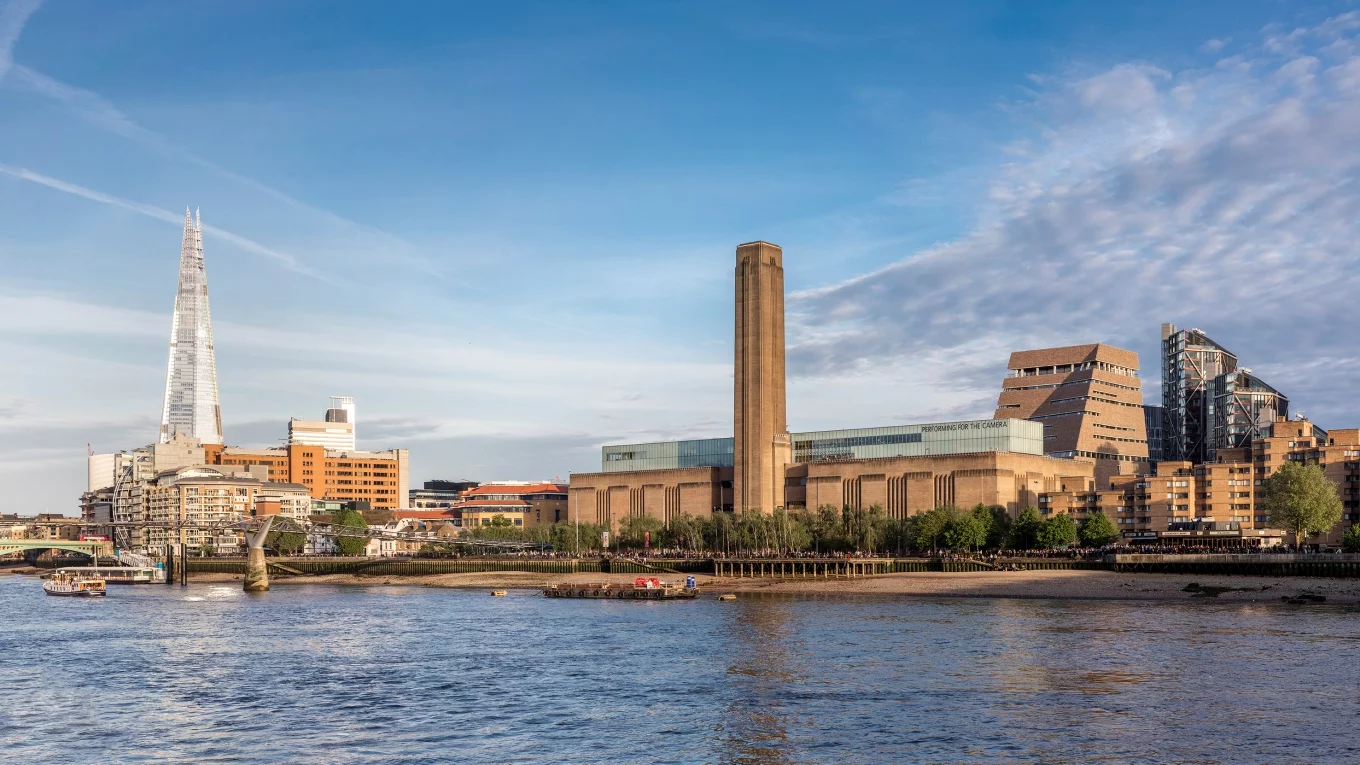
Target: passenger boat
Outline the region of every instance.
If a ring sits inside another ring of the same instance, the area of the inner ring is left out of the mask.
[[[165,569],[157,567],[101,566],[97,567],[65,568],[58,569],[57,574],[83,575],[90,577],[103,579],[107,585],[122,584],[165,584]]]
[[[61,570],[42,584],[46,595],[72,597],[93,597],[106,595],[106,588],[104,579]]]
[[[629,600],[661,600],[694,599],[699,593],[694,576],[687,577],[684,586],[660,581],[655,578],[639,577],[632,583],[563,583],[543,590],[546,597]]]

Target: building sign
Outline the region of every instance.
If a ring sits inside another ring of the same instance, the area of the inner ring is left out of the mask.
[[[604,531],[602,534],[602,545],[605,549],[609,547],[609,539],[610,535],[608,531]]]
[[[925,425],[920,428],[923,433],[987,430],[1006,427],[1008,423],[1004,420],[982,420],[977,421],[931,425]]]

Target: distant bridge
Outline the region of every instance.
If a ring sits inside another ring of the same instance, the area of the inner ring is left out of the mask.
[[[0,539],[0,555],[5,555],[30,551],[61,550],[82,553],[91,557],[95,557],[101,553],[112,558],[112,544],[107,541],[82,541],[51,539],[46,540],[34,539]]]
[[[538,542],[468,539],[461,537],[439,538],[427,532],[397,531],[380,528],[331,527],[323,528],[294,521],[296,528],[273,528],[274,531],[307,535],[419,542],[434,545],[446,545],[467,549],[500,550],[536,550],[551,547],[546,543]],[[253,533],[261,529],[262,519],[209,523],[165,521],[82,522],[76,525],[82,528],[106,529],[129,528],[155,528],[174,532],[190,529],[218,532],[227,531]],[[15,541],[43,543],[27,549],[74,549],[59,546],[59,540],[13,540]],[[106,542],[82,542],[70,544],[110,544]],[[61,525],[54,522],[49,524],[38,522],[30,525]]]

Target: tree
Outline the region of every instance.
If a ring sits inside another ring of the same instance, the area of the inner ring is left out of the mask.
[[[1264,482],[1264,504],[1270,518],[1271,525],[1288,531],[1294,536],[1296,546],[1301,545],[1305,535],[1329,532],[1342,518],[1342,505],[1334,484],[1328,480],[1322,468],[1316,464],[1306,465],[1288,460]]]
[[[1038,533],[1044,522],[1036,508],[1032,507],[1025,507],[1010,528],[1009,541],[1009,546],[1014,548],[1023,550],[1034,549],[1038,544]]]
[[[816,514],[811,523],[814,548],[819,552],[831,552],[841,549],[844,545],[840,514],[833,505],[822,505],[817,510]]]
[[[281,556],[291,556],[301,554],[305,547],[306,537],[297,522],[292,519],[284,517],[276,517],[266,538],[265,546],[274,550]]]
[[[1353,523],[1347,530],[1343,536],[1342,541],[1342,545],[1345,552],[1350,553],[1360,553],[1360,523]]]
[[[1102,511],[1098,510],[1089,515],[1081,521],[1078,527],[1078,537],[1082,544],[1089,547],[1103,547],[1115,541],[1119,536],[1119,532],[1114,523]]]
[[[988,528],[988,534],[985,546],[992,549],[1000,549],[1006,546],[1011,531],[1012,521],[1008,512],[1004,507],[997,506],[990,509],[991,521]]]
[[[957,511],[953,508],[947,507],[937,507],[915,517],[913,540],[914,547],[919,550],[934,550],[938,548],[942,535],[950,521]]]
[[[1072,518],[1065,514],[1057,514],[1042,522],[1038,530],[1036,541],[1040,547],[1048,549],[1063,547],[1075,543],[1077,539],[1077,527]]]
[[[338,531],[367,531],[368,525],[362,515],[355,510],[345,509],[336,513],[332,520],[334,529]],[[335,537],[336,550],[342,555],[359,555],[363,553],[370,539],[366,536],[358,536],[344,535]]]
[[[947,548],[957,551],[970,549],[984,545],[987,537],[987,525],[978,514],[950,513],[941,534],[941,538]],[[984,508],[984,514],[990,515]]]
[[[619,545],[626,548],[643,549],[647,538],[649,532],[652,547],[660,546],[660,533],[664,524],[658,519],[652,516],[643,515],[641,516],[630,516],[621,520],[619,532]]]

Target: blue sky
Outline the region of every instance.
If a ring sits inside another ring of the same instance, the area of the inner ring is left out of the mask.
[[[1206,329],[1324,426],[1355,426],[1356,333],[1360,62],[1353,5],[1258,2],[691,3],[127,2],[0,0],[0,474],[8,486],[0,511],[70,510],[82,484],[85,443],[102,452],[146,443],[156,435],[183,207],[202,208],[226,440],[246,446],[278,442],[289,416],[316,417],[332,393],[358,398],[361,446],[411,448],[414,478],[532,479],[597,468],[600,443],[731,433],[731,255],[736,244],[761,237],[784,246],[789,294],[790,424],[795,430],[989,415],[1011,349],[1103,340],[1140,352],[1150,401],[1157,397],[1156,337],[1161,320]]]

